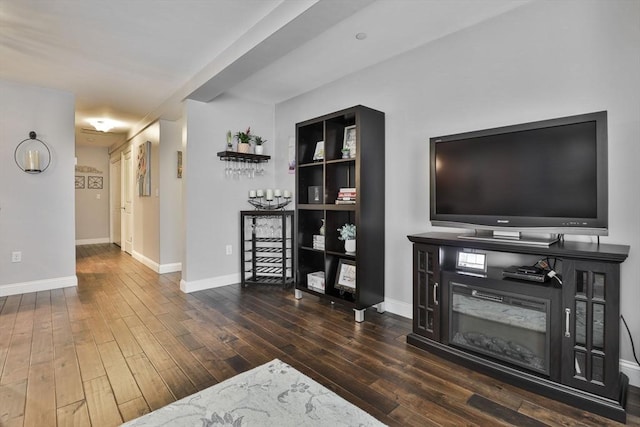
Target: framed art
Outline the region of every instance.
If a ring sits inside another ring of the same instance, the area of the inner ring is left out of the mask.
[[[356,289],[356,266],[355,261],[344,259],[340,259],[338,265],[334,287],[337,289],[352,293],[355,293]]]
[[[324,141],[317,141],[313,157],[313,161],[323,160],[324,158]]]
[[[182,151],[177,151],[177,178],[182,178],[183,166],[183,155]]]
[[[75,176],[75,189],[84,189],[85,187],[85,176]]]
[[[343,150],[349,149],[349,157],[354,158],[356,154],[356,126],[354,125],[345,127],[344,131]]]
[[[87,181],[87,188],[90,189],[103,189],[103,177],[99,176],[88,176]]]
[[[151,196],[150,175],[150,168],[151,142],[147,141],[138,146],[137,167],[138,195],[141,196]]]

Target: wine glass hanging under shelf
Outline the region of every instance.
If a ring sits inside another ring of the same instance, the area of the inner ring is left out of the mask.
[[[259,176],[264,175],[265,171],[263,164],[267,162],[271,157],[267,155],[261,155],[250,153],[241,153],[233,151],[223,151],[216,153],[220,160],[225,162],[225,166],[224,170],[225,178],[230,179],[234,178],[238,179],[243,176],[251,179],[257,175]]]

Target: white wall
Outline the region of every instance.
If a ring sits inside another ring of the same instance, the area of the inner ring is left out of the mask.
[[[9,82],[0,80],[0,216],[0,296],[77,285],[75,270],[74,172],[74,97],[71,93]],[[40,174],[28,174],[20,170],[14,160],[14,150],[21,141],[27,138],[30,131],[35,131],[38,138],[44,141],[51,149],[52,161],[48,169]],[[12,251],[22,251],[22,263],[11,263]]]
[[[160,134],[160,124],[156,122],[138,134],[130,141],[131,147],[134,180],[133,207],[133,247],[132,256],[157,272],[160,260],[160,221],[159,194],[160,158],[159,154]],[[151,196],[139,196],[137,180],[138,148],[147,141],[151,141],[151,159],[150,163],[151,183]]]
[[[184,136],[186,143],[184,150],[183,198],[185,237],[185,254],[183,260],[181,289],[186,292],[240,282],[240,257],[238,252],[240,235],[240,211],[252,209],[247,201],[249,189],[274,188],[273,162],[267,163],[265,175],[251,179],[244,177],[237,180],[225,178],[223,162],[215,154],[225,150],[226,133],[229,129],[234,133],[250,126],[253,133],[273,142],[274,107],[250,102],[241,99],[225,96],[208,103],[186,100],[184,107]],[[232,245],[232,255],[225,255],[225,245]]]
[[[159,182],[160,197],[159,201],[160,217],[160,255],[159,260],[161,272],[177,271],[181,270],[181,262],[183,253],[182,196],[182,179],[177,177],[177,152],[182,150],[182,123],[163,120],[159,120],[160,129],[159,162],[160,171]]]
[[[640,102],[640,25],[640,2],[634,1],[581,1],[535,2],[473,27],[446,37],[386,62],[276,106],[277,186],[293,185],[294,179],[285,169],[288,138],[294,135],[296,122],[358,104],[386,112],[386,290],[387,309],[410,317],[412,296],[411,245],[405,236],[430,230],[428,192],[428,137],[602,110],[609,111],[609,218],[610,236],[602,238],[601,242],[631,245],[630,257],[622,266],[621,311],[630,326],[636,345],[640,345],[640,313],[636,307],[640,297],[640,198],[637,188],[640,178]],[[622,359],[633,360],[626,331],[621,335]],[[364,41],[374,43],[374,36]],[[640,374],[634,382],[640,384]]]
[[[76,146],[77,166],[90,166],[102,172],[80,172],[76,171],[75,175],[84,177],[85,185],[83,189],[75,189],[75,213],[76,235],[76,244],[85,244],[106,243],[110,242],[109,229],[109,156],[107,147]],[[90,189],[88,184],[89,176],[102,178],[102,189]]]

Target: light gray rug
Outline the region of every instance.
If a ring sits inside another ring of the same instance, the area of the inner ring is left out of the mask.
[[[196,426],[200,427],[217,426],[384,426],[370,415],[280,360],[276,359],[268,363],[241,374],[124,424],[128,427],[151,426]]]

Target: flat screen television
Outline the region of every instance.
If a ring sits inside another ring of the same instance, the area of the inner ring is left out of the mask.
[[[607,111],[597,112],[496,128],[430,138],[430,218],[433,225],[477,230],[468,238],[516,239],[530,234],[534,237],[521,240],[522,244],[549,245],[562,234],[608,235]]]

